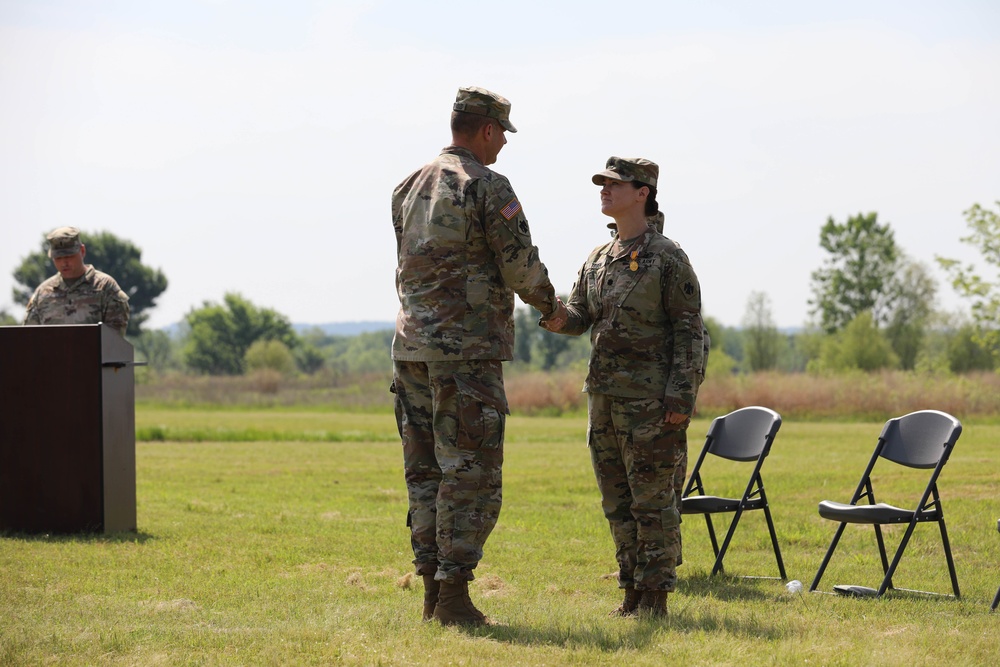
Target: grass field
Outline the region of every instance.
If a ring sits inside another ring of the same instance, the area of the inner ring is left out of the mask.
[[[1000,651],[1000,614],[989,614],[989,604],[1000,582],[1000,466],[996,452],[1000,426],[969,424],[939,482],[963,594],[961,601],[897,593],[879,601],[786,591],[782,582],[736,575],[777,575],[763,519],[757,512],[744,517],[726,562],[728,576],[708,577],[713,557],[702,519],[689,516],[683,525],[685,563],[665,621],[608,618],[606,613],[619,602],[612,545],[589,464],[583,418],[512,418],[508,421],[503,512],[472,587],[477,604],[498,624],[467,631],[419,621],[422,589],[412,578],[399,445],[391,415],[284,410],[179,410],[139,408],[136,429],[147,436],[137,447],[138,533],[103,536],[2,536],[0,546],[0,665],[535,665],[790,664],[849,665],[994,664]],[[847,500],[874,445],[882,423],[785,422],[764,472],[788,575],[808,587],[836,526],[816,514],[821,499]],[[950,587],[936,526],[919,526],[895,579],[896,586],[946,592]],[[876,586],[881,572],[870,528],[850,526],[820,588],[841,582]],[[744,474],[724,465],[714,471],[722,486],[710,490],[729,493],[745,484]],[[916,486],[899,475],[880,475],[890,503]],[[700,447],[709,422],[699,419],[690,429],[692,459]],[[887,530],[892,547],[902,530]]]

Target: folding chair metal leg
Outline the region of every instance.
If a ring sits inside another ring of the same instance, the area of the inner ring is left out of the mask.
[[[943,545],[948,566],[953,589],[956,599],[960,599],[959,586],[956,571],[945,524],[943,518],[939,522]]]
[[[894,555],[892,563],[886,571],[885,576],[876,594],[876,598],[882,596],[888,588],[892,588],[892,576],[894,573],[916,525],[916,517],[909,523],[902,539]],[[881,534],[879,530],[880,538]]]
[[[884,576],[889,573],[889,562],[887,556],[884,539],[880,524],[873,524],[880,556]]]
[[[710,514],[704,514],[712,547],[717,560],[719,555],[720,551],[713,523]],[[715,568],[711,574],[715,574]]]
[[[995,611],[1000,604],[1000,588],[998,588],[997,592],[993,600],[991,607],[991,612]]]
[[[816,590],[834,551],[846,527],[846,522],[841,522],[834,536],[821,564],[809,589],[810,592]]]
[[[769,507],[765,504],[764,512],[776,558],[781,580],[783,581],[787,580],[787,577],[779,547],[773,522]]]
[[[730,543],[743,512],[742,507],[735,512],[726,535],[723,542],[721,549],[717,551],[717,557],[712,572],[712,576],[723,571],[723,560]]]

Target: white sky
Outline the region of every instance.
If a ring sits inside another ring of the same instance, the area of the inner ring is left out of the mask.
[[[392,188],[449,143],[448,118],[457,87],[478,84],[510,98],[517,128],[494,168],[510,178],[528,216],[536,243],[558,291],[567,293],[588,251],[608,238],[592,176],[610,155],[647,157],[661,165],[660,201],[670,236],[684,245],[701,280],[706,314],[728,325],[739,325],[752,290],[767,293],[778,326],[798,326],[807,321],[811,274],[823,261],[818,232],[826,220],[875,210],[895,231],[898,244],[939,278],[941,308],[965,308],[934,263],[935,255],[974,260],[962,212],[975,202],[992,207],[1000,197],[1000,3],[990,0],[683,1],[551,2],[220,0],[0,0],[0,306],[20,316],[12,302],[13,270],[51,228],[71,224],[87,231],[108,230],[139,245],[145,263],[163,269],[170,283],[149,320],[154,328],[177,322],[191,309],[233,290],[300,323],[393,320],[398,306],[394,290],[395,246],[388,212]]]

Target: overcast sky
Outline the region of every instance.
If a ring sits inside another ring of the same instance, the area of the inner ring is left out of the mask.
[[[392,188],[449,143],[448,119],[455,92],[463,85],[480,85],[510,98],[516,127],[494,168],[512,180],[556,289],[567,293],[588,251],[608,238],[597,189],[589,180],[610,155],[647,157],[661,165],[659,200],[667,219],[666,234],[686,248],[702,284],[705,313],[727,325],[740,325],[751,291],[767,293],[778,326],[800,326],[809,319],[810,275],[823,261],[818,232],[825,221],[876,210],[908,256],[927,265],[939,282],[939,307],[965,308],[933,261],[936,255],[972,260],[978,255],[958,239],[968,233],[962,213],[974,203],[995,208],[1000,195],[1000,3],[993,0],[658,1],[356,2],[233,0],[0,0],[0,307],[21,316],[11,297],[13,270],[51,228],[63,225],[113,232],[143,248],[143,262],[163,270],[170,283],[149,321],[156,328],[177,322],[192,308],[234,291],[301,324],[394,319],[398,307],[393,284],[395,249],[388,210]]]

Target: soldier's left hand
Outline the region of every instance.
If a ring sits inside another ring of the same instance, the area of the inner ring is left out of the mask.
[[[688,415],[682,413],[670,412],[666,412],[665,423],[673,425],[678,425],[685,424],[689,419]]]

